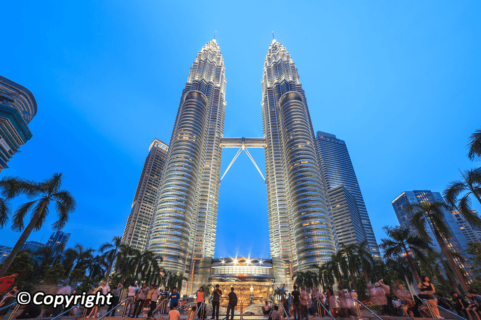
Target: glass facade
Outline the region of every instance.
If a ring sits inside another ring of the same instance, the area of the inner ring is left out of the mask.
[[[149,249],[162,256],[164,260],[159,264],[172,272],[189,273],[194,267],[194,262],[198,262],[205,257],[213,257],[215,248],[218,194],[220,176],[221,156],[220,140],[223,135],[225,108],[225,88],[226,84],[224,63],[220,49],[215,40],[205,45],[197,56],[190,71],[185,89],[183,91],[179,108],[171,139],[169,151],[164,171],[149,243]]]
[[[60,231],[56,231],[58,232],[53,233],[50,237],[46,244],[46,246],[50,248],[55,252],[56,248],[63,244],[65,248],[71,235],[71,233],[67,233]]]
[[[411,204],[415,204],[429,202],[444,202],[443,198],[439,192],[432,192],[428,190],[421,190],[417,191],[406,191],[393,200],[392,204],[400,225],[407,228],[412,232],[417,234],[417,231],[411,223],[412,214],[407,211],[407,207]],[[465,251],[467,248],[468,241],[457,223],[453,214],[449,211],[444,211],[444,218],[449,228],[451,235],[448,244],[449,249],[459,254],[464,258],[465,262],[463,264],[459,259],[455,258],[456,264],[462,269],[463,269],[466,275],[472,276],[470,269],[471,264]],[[433,245],[437,251],[441,250],[435,238],[432,224],[427,230],[429,235],[433,240]]]
[[[357,203],[355,199],[343,185],[329,190],[329,197],[335,229],[335,233],[339,244],[346,244],[344,245],[354,244],[358,245],[367,239],[366,238],[361,220],[360,214],[358,210]]]
[[[0,120],[1,124],[0,129],[0,171],[5,168],[9,168],[7,164],[10,160],[29,139],[33,136],[28,125],[37,112],[37,106],[36,101],[32,93],[24,87],[4,77],[0,76]]]
[[[326,182],[328,188],[333,189],[340,186],[344,186],[353,197],[355,198],[366,238],[368,242],[373,257],[380,259],[381,257],[370,220],[359,185],[351,160],[346,144],[343,140],[337,139],[335,135],[320,131],[318,130],[316,140],[318,147],[321,166]]]
[[[287,284],[291,282],[293,272],[309,269],[312,265],[328,261],[336,249],[328,211],[326,190],[322,179],[316,151],[314,134],[304,91],[301,84],[297,69],[285,47],[273,39],[265,59],[262,83],[263,96],[262,103],[264,134],[267,146],[265,150],[268,200],[268,208],[271,256],[282,259],[285,278],[281,282]]]
[[[168,146],[162,141],[155,139],[151,144],[149,148],[149,153],[145,161],[133,201],[131,211],[122,238],[122,243],[130,246],[135,249],[143,251],[145,250],[149,239],[152,225],[152,221],[161,182],[161,178],[167,156]]]

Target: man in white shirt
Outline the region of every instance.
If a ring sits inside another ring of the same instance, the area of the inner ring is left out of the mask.
[[[157,285],[154,284],[153,287],[154,287],[154,291],[152,292],[150,306],[150,311],[148,315],[150,317],[151,317],[153,312],[157,306],[157,301],[161,293],[160,292]]]
[[[110,287],[108,286],[106,281],[103,281],[101,286],[98,288],[102,290],[102,294],[105,295],[109,292],[110,292]]]
[[[70,286],[69,286],[67,282],[62,282],[63,286],[57,291],[57,295],[70,295],[72,290]],[[53,314],[54,317],[61,313],[64,309],[63,305],[56,308]]]
[[[128,287],[128,300],[125,307],[127,311],[125,315],[126,317],[130,316],[134,303],[134,299],[136,292],[139,288],[137,284],[137,282],[133,283]]]

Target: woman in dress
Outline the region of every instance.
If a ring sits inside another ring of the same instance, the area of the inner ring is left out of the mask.
[[[206,313],[205,306],[203,306],[204,296],[205,296],[203,287],[200,287],[198,291],[196,292],[196,296],[197,308],[201,308],[199,310],[198,316],[199,314],[199,318],[204,319],[206,318]]]
[[[421,293],[418,295],[420,299],[427,300],[428,305],[430,306],[435,318],[441,318],[438,307],[437,308],[437,303],[436,299],[434,295],[435,291],[435,289],[430,280],[428,276],[423,276],[421,280],[421,282],[418,286],[419,289]],[[426,311],[424,310],[428,308],[425,304],[421,309],[421,310]]]

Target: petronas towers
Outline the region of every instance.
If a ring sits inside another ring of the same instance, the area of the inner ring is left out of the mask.
[[[294,62],[284,46],[274,39],[268,50],[263,67],[262,90],[262,108],[264,137],[254,140],[265,149],[270,249],[277,281],[287,284],[291,282],[293,272],[305,270],[329,260],[336,251],[337,242],[328,198],[327,183],[321,169],[321,155],[312,124],[305,94]],[[203,260],[214,256],[222,152],[223,142],[235,143],[237,138],[223,138],[226,103],[225,96],[226,84],[224,60],[215,39],[204,46],[197,56],[190,71],[181,99],[159,184],[156,207],[153,215],[147,248],[163,257],[162,266],[167,270],[184,274],[189,278],[197,274]],[[242,147],[249,138],[242,138]]]

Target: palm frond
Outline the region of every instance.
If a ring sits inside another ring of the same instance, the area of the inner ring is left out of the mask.
[[[481,157],[481,129],[477,130],[470,136],[468,146],[468,156],[471,161],[475,161],[476,157]]]
[[[6,199],[0,198],[0,229],[4,227],[7,223],[9,219],[10,213],[11,215],[11,210],[10,205]]]
[[[429,235],[427,231],[427,226],[426,219],[424,215],[424,212],[420,211],[415,212],[411,218],[411,222],[418,232],[421,237],[428,241],[432,241],[432,239]]]
[[[28,202],[27,202],[19,206],[15,212],[15,213],[13,217],[13,222],[11,228],[14,231],[22,231],[24,228],[24,220],[25,216],[31,209],[35,204],[36,200]]]
[[[31,189],[33,184],[31,181],[18,177],[5,177],[0,180],[0,187],[2,196],[6,199],[11,199],[18,196],[22,194],[28,194],[30,189]]]
[[[466,186],[465,186],[464,182],[457,180],[450,183],[447,188],[444,192],[443,194],[444,198],[448,204],[452,207],[456,207],[457,199],[460,193],[466,190]]]
[[[481,220],[478,215],[474,213],[474,212],[471,208],[471,201],[469,197],[471,193],[466,193],[461,199],[459,202],[459,210],[461,215],[471,224],[478,227],[481,227]]]
[[[34,218],[35,214],[39,213],[39,217],[35,225],[35,229],[36,231],[40,230],[43,225],[43,224],[47,218],[48,214],[50,210],[49,209],[50,200],[48,197],[44,197],[46,198],[39,199],[37,204],[33,210],[32,213],[32,219]],[[42,210],[42,206],[44,202],[45,204]]]

